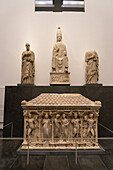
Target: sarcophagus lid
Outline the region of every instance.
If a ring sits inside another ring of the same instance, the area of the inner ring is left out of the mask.
[[[101,105],[101,102],[99,101],[92,101],[89,99],[80,94],[66,94],[48,93],[42,93],[42,94],[33,99],[29,101],[28,102],[24,100],[21,104],[23,109],[28,110],[67,110],[72,110],[70,109],[79,110],[96,110],[100,109]]]

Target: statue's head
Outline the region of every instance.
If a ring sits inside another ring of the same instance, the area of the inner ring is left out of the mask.
[[[89,117],[92,118],[93,118],[93,113],[90,113]]]
[[[30,113],[28,114],[29,118],[32,118],[32,114]]]
[[[84,120],[87,120],[87,115],[85,115],[84,118]]]
[[[26,46],[26,50],[29,51],[30,49],[30,45],[31,44],[27,43],[24,45]]]
[[[76,114],[78,113],[74,113],[74,115],[75,119],[76,119],[78,115]]]
[[[47,113],[45,115],[46,120],[47,118],[48,120],[48,116],[49,117]]]
[[[61,42],[62,40],[62,33],[60,27],[58,27],[57,34],[57,42]]]
[[[56,118],[59,118],[61,116],[58,114],[57,113]]]
[[[65,114],[63,114],[63,118],[65,118]]]

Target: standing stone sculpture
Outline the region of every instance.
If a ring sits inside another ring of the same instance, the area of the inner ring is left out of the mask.
[[[35,56],[33,51],[30,51],[30,44],[26,43],[26,52],[25,50],[22,54],[22,63],[21,78],[21,84],[34,84],[35,69]]]
[[[80,119],[78,117],[77,113],[74,113],[74,119],[72,119],[73,127],[73,135],[74,139],[75,137],[79,137],[80,125]]]
[[[52,73],[50,73],[50,84],[70,84],[70,73],[68,73],[68,60],[66,47],[62,42],[62,33],[60,27],[58,27],[57,36],[57,41],[54,46],[53,49],[52,64]]]
[[[65,141],[66,139],[67,137],[68,139],[68,130],[69,122],[64,113],[62,116],[62,139],[63,137]]]
[[[42,120],[43,132],[43,138],[49,138],[50,132],[50,121],[48,113],[46,113],[44,119]]]
[[[89,127],[88,125],[88,132],[87,130],[88,135],[92,137],[93,139],[95,135],[95,129],[94,131],[95,127],[95,119],[94,121],[93,116],[92,112],[89,116],[88,123]]]
[[[82,129],[83,127],[82,133],[82,137],[85,138],[84,141],[88,141],[86,139],[88,136],[88,131],[87,133],[88,129],[88,119],[86,114],[83,119],[83,125]]]
[[[31,114],[29,112],[29,117],[28,115],[29,119],[27,121],[27,134],[29,138],[33,136],[34,124],[34,120]]]
[[[40,116],[36,115],[34,117],[34,135],[33,133],[34,137],[35,138],[39,138],[39,119],[38,121],[39,117]]]
[[[60,115],[58,113],[55,118],[55,138],[60,138],[60,133],[61,135],[60,131],[61,133],[61,124]]]
[[[86,84],[97,84],[99,79],[99,67],[98,69],[99,66],[98,55],[96,51],[88,51],[87,53],[86,51],[85,60],[86,64],[87,62],[86,71]]]
[[[28,120],[26,122],[27,133],[26,133],[28,138],[39,138],[39,126],[38,115],[33,115],[29,113],[28,118]]]

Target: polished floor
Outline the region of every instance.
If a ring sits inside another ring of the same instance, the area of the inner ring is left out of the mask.
[[[27,155],[19,155],[17,152],[17,150],[21,144],[22,141],[0,140],[0,170],[6,170],[10,169],[15,170],[113,170],[113,140],[102,140],[99,142],[104,149],[106,151],[98,152],[93,152],[95,153],[87,152],[79,152],[78,150],[77,165],[75,162],[75,153],[51,153],[40,155],[30,155],[30,161],[28,166],[27,163]],[[2,135],[2,131],[0,131],[0,138]]]

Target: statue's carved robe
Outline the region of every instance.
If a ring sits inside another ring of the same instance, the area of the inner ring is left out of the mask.
[[[43,127],[43,136],[44,138],[48,138],[50,135],[50,119],[49,118],[47,119],[43,119],[42,123]]]
[[[90,53],[86,53],[86,56],[85,61],[87,62],[86,71],[86,82],[87,84],[91,84],[92,83],[93,84],[94,82],[94,84],[98,82],[99,76],[98,62],[98,58],[97,54],[96,54],[92,52],[92,54]]]
[[[34,64],[35,58],[34,53],[31,51],[24,51],[22,54],[22,70],[21,83],[24,84],[34,84],[34,80],[35,70],[35,62]]]
[[[60,119],[55,118],[55,136],[56,138],[60,138],[60,137],[61,133],[60,135],[61,131],[61,123]]]
[[[52,64],[53,72],[61,73],[64,73],[68,71],[68,61],[66,47],[62,42],[58,42],[54,45],[53,52]]]

